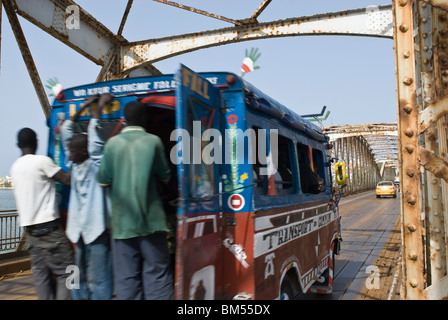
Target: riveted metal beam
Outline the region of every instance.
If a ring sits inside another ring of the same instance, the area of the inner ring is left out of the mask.
[[[257,19],[258,17],[266,8],[271,2],[273,0],[264,0],[261,4],[252,15],[251,18],[252,19]]]
[[[128,2],[124,13],[118,30],[117,35],[121,36],[126,22],[131,8],[133,3],[133,0],[128,0]]]
[[[134,42],[122,45],[121,51],[122,71],[126,73],[139,66],[152,63],[181,54],[201,49],[237,42],[270,38],[290,36],[321,35],[338,35],[367,36],[387,38],[392,38],[392,29],[391,6],[387,5],[326,14],[322,14],[306,17],[287,19],[246,25],[167,37]]]
[[[444,116],[448,114],[448,107],[447,109],[448,101],[448,96],[444,96],[446,97],[441,98],[435,102],[429,105],[424,109],[420,112],[420,118],[419,133],[422,133]]]
[[[185,10],[202,15],[220,20],[237,25],[243,25],[243,23],[237,20],[230,19],[216,14],[210,13],[206,11],[195,8],[177,3],[172,1],[164,0],[152,0],[154,1],[165,4]]]
[[[421,0],[435,7],[438,7],[445,10],[448,10],[448,2],[445,0]]]
[[[417,133],[418,123],[418,110],[416,100],[414,36],[413,6],[414,1],[402,0],[393,0],[394,18],[394,34],[398,109],[398,127],[400,155],[400,178],[402,191],[401,195],[402,225],[402,232],[403,280],[404,295],[408,299],[424,299],[425,282],[423,277],[424,265],[421,220],[421,202],[420,185],[419,162],[417,149],[418,145],[418,137]]]
[[[445,242],[443,228],[443,207],[441,199],[442,190],[441,189],[440,180],[435,176],[433,171],[434,161],[429,156],[426,149],[433,150],[438,150],[437,129],[435,125],[431,125],[422,130],[421,112],[420,115],[420,122],[419,133],[423,133],[420,137],[420,141],[424,140],[424,144],[425,148],[419,147],[418,151],[420,159],[420,164],[426,169],[422,176],[422,199],[425,210],[424,237],[425,241],[426,265],[426,281],[427,285],[439,281],[446,273]],[[417,68],[416,72],[418,89],[421,94],[417,98],[418,105],[423,108],[423,112],[430,110],[432,105],[438,98],[435,82],[433,56],[433,39],[432,35],[433,25],[433,7],[421,1],[414,6],[414,20],[418,25],[415,39],[416,53],[417,58],[416,61]]]
[[[97,79],[99,81],[121,77],[119,68],[120,66],[120,46],[128,41],[120,34],[133,1],[129,1],[119,29],[119,35],[115,34],[102,24],[76,3],[71,0],[15,0],[18,14],[37,26],[93,62],[103,67]],[[151,75],[162,74],[159,70],[150,64],[147,64],[142,71],[144,75]],[[73,16],[73,19],[79,18],[79,24],[70,25],[66,22],[74,14],[69,10],[71,5],[76,7],[80,16]]]
[[[100,66],[105,64],[110,51],[114,49],[124,38],[117,36],[73,1],[69,0],[35,0],[31,1],[25,0],[16,0],[17,13],[54,37]],[[66,21],[70,13],[66,13],[67,8],[72,5],[79,7],[79,27],[74,24],[68,28]]]
[[[444,160],[439,157],[434,155],[431,151],[426,149],[422,147],[419,147],[420,159],[421,163],[425,168],[427,170],[434,174],[437,178],[441,178],[447,182],[448,182],[448,163]]]

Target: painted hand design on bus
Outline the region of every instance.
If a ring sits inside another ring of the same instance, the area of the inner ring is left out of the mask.
[[[259,66],[255,66],[255,62],[258,60],[262,53],[258,53],[258,48],[250,48],[252,49],[248,52],[247,48],[245,51],[245,56],[241,69],[241,76],[245,73],[251,72],[260,68]]]
[[[52,91],[53,92],[48,95],[50,96],[57,96],[63,89],[62,85],[59,82],[57,78],[49,78],[51,79],[47,80],[47,85],[44,86]]]

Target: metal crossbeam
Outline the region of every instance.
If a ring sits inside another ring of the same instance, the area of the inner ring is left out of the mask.
[[[201,49],[227,44],[245,41],[288,36],[328,35],[370,36],[375,37],[392,38],[392,13],[390,5],[359,9],[298,18],[286,19],[276,21],[250,24],[241,26],[206,31],[156,39],[150,39],[122,45],[121,50],[122,71],[126,73],[135,68],[145,64],[149,64],[181,54]]]
[[[66,10],[71,5],[77,5],[73,1],[65,0],[16,0],[17,13],[54,37],[89,59],[99,65],[103,65],[107,62],[109,53],[124,39],[116,35],[79,6],[80,12],[80,23],[79,28],[68,29],[66,25]],[[5,1],[14,2],[10,0],[3,0]]]

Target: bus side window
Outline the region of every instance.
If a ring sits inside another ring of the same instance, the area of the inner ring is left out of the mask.
[[[314,172],[317,176],[319,184],[319,190],[320,192],[324,191],[325,187],[325,182],[324,177],[325,179],[324,166],[325,168],[324,163],[323,154],[321,150],[313,149],[312,154],[313,152],[313,164]]]
[[[319,185],[319,181],[317,175],[313,171],[312,166],[313,168],[313,163],[311,163],[308,154],[309,147],[299,143],[297,145],[297,151],[299,164],[300,182],[301,188],[303,193],[307,193],[316,194],[321,192]]]
[[[258,131],[259,127],[254,126],[253,129],[255,132],[255,141],[251,145],[252,150],[251,151],[255,161],[252,165],[252,180],[255,185],[255,190],[257,194],[264,195],[266,194],[267,187],[266,182],[267,184],[267,176],[261,174],[261,169],[266,167],[266,165],[262,165],[260,161],[260,156],[258,153],[258,146],[260,135],[259,137]],[[262,160],[265,162],[265,159]]]
[[[293,173],[291,163],[291,159],[294,159],[291,148],[292,142],[291,140],[280,135],[278,137],[278,165],[276,174],[274,176],[275,184],[279,195],[289,194],[294,192],[293,185]]]

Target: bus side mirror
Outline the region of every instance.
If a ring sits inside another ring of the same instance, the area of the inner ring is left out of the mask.
[[[336,180],[337,184],[342,186],[346,184],[347,177],[346,176],[346,170],[345,163],[341,161],[340,161],[335,164],[335,166]]]

